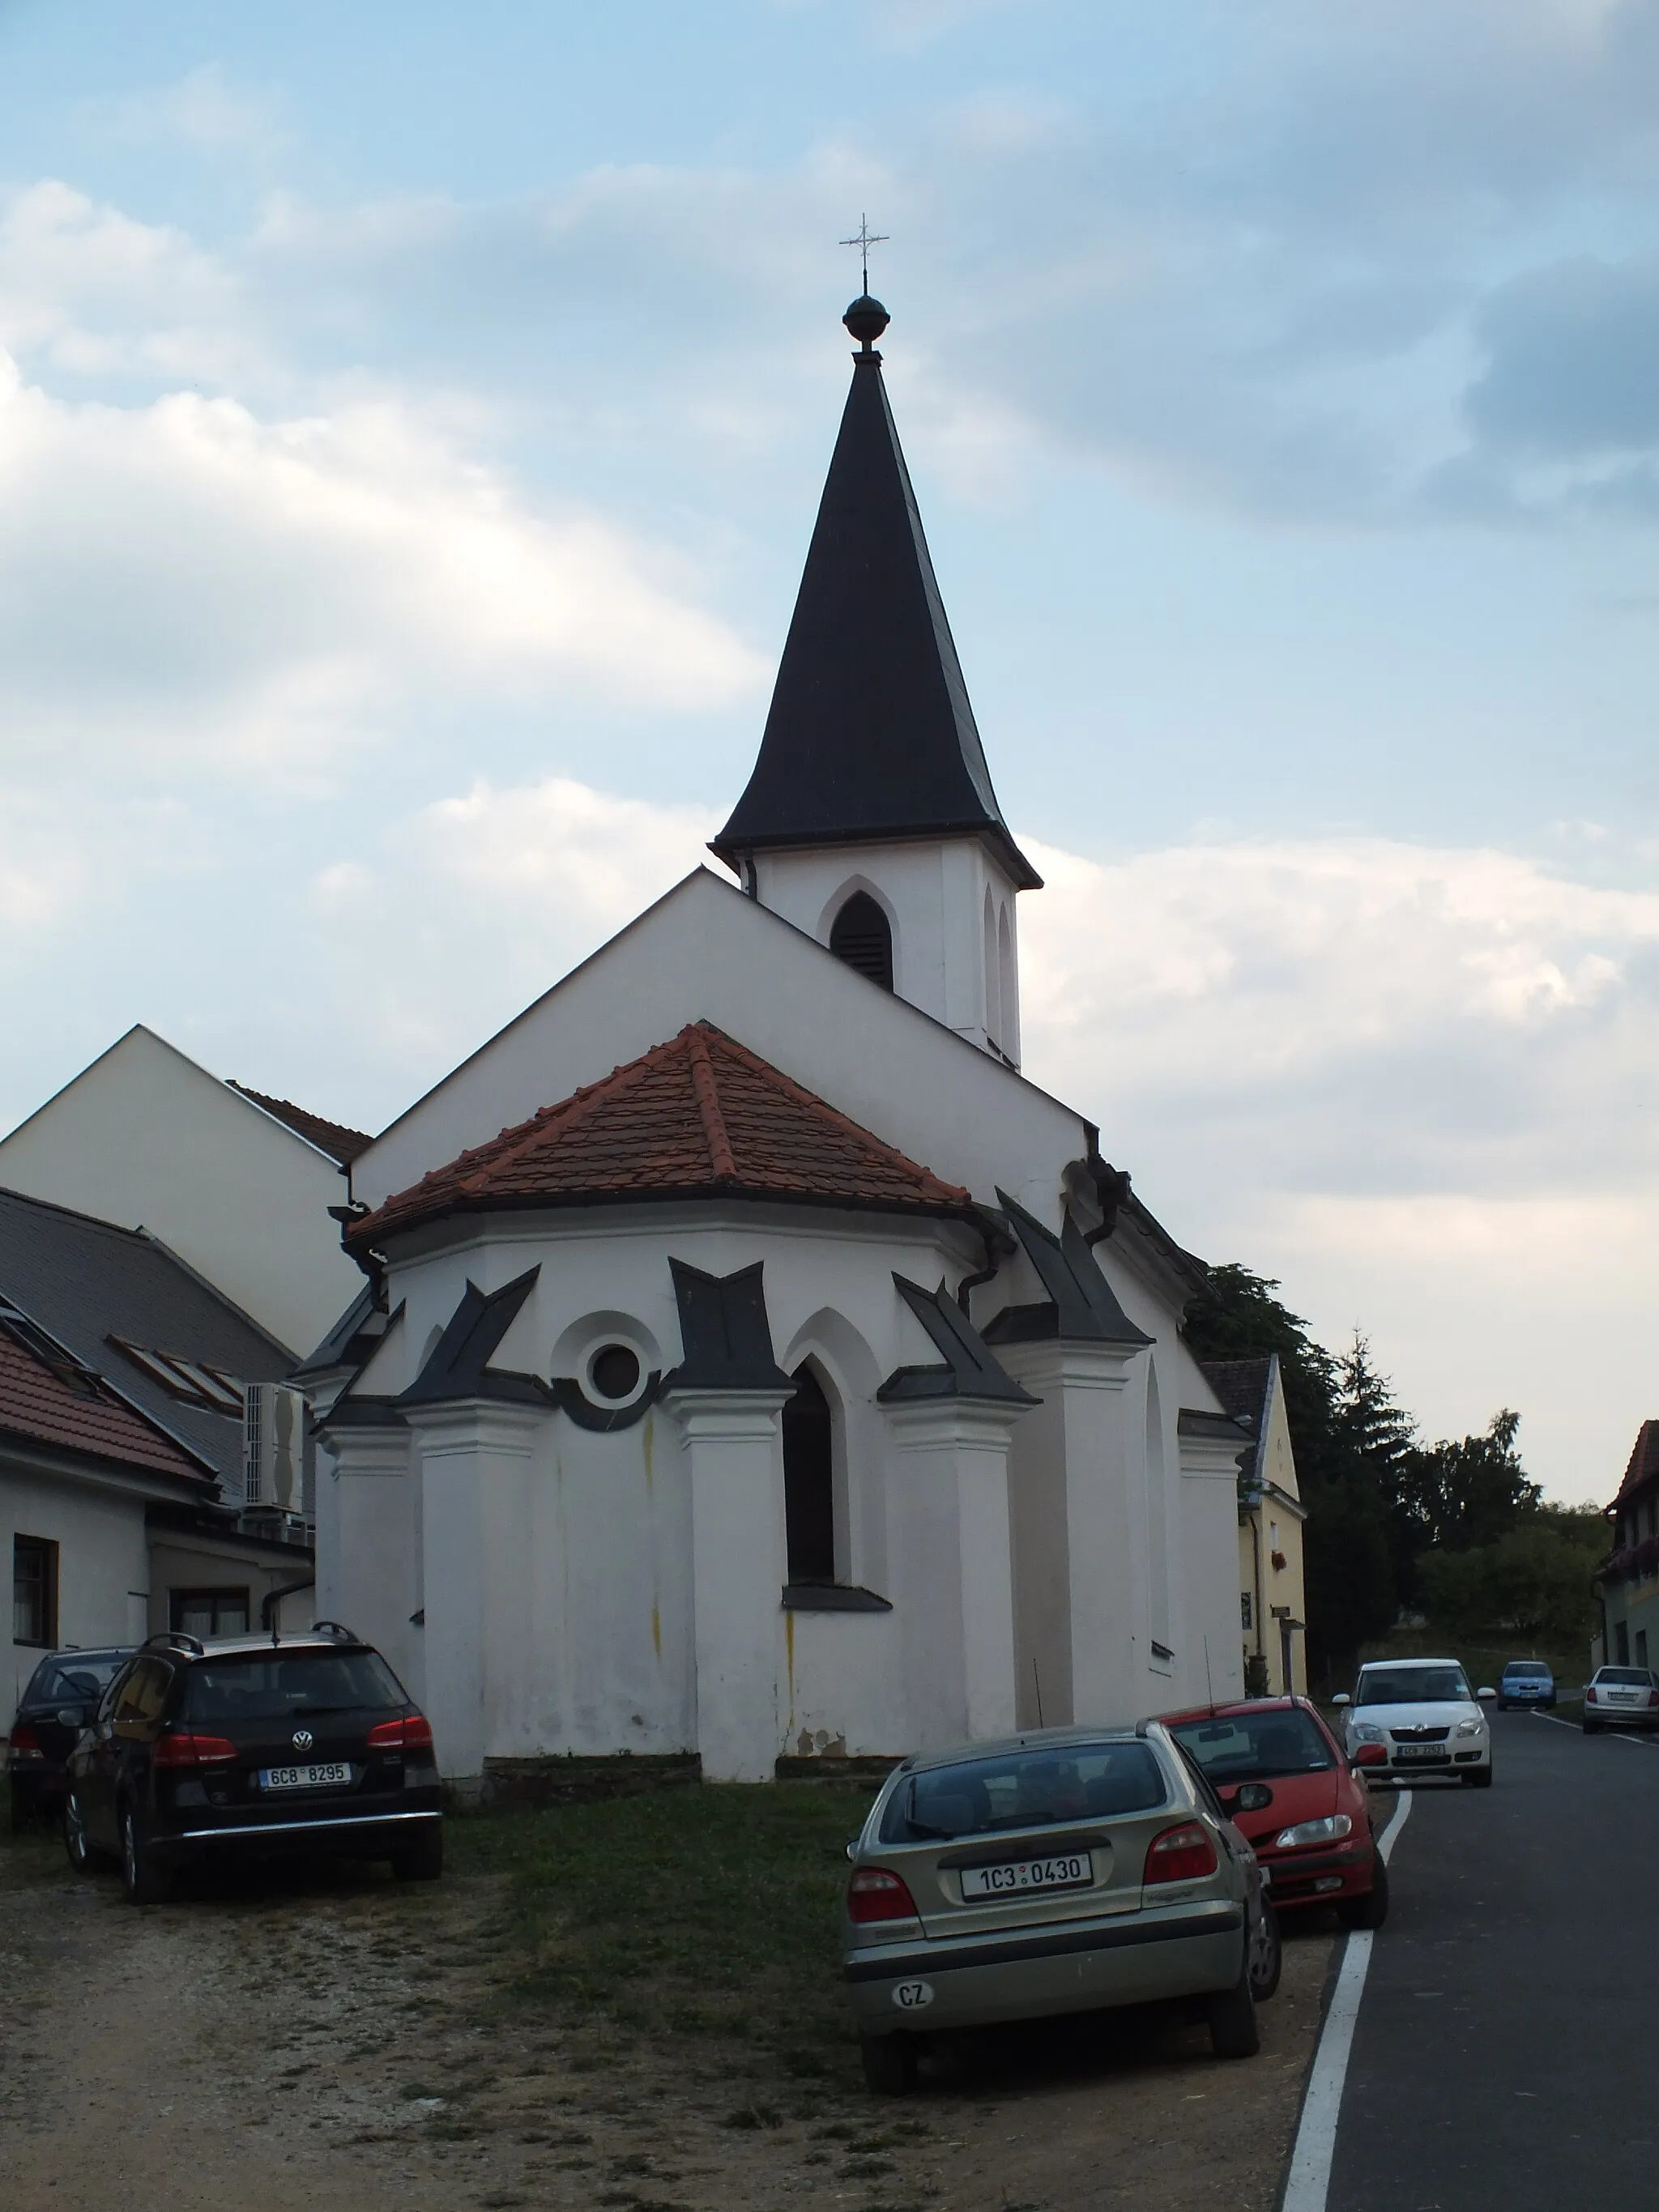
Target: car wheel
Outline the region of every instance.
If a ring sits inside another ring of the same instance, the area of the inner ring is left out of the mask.
[[[1375,1860],[1371,1889],[1363,1895],[1343,1899],[1336,1906],[1341,1925],[1352,1931],[1379,1929],[1386,1920],[1389,1901],[1389,1878],[1386,1866],[1380,1859]]]
[[[903,2095],[915,2087],[918,2053],[914,2038],[901,2032],[881,2036],[860,2035],[860,2058],[866,2086],[874,2094],[886,2095]]]
[[[138,1831],[131,1808],[124,1808],[120,1819],[122,1885],[129,1903],[141,1906],[163,1901],[171,1893],[172,1885],[163,1870],[156,1866],[149,1849]]]
[[[66,1797],[63,1817],[63,1832],[66,1854],[72,1869],[78,1874],[90,1874],[96,1864],[97,1856],[89,1838],[83,1813],[77,1795],[72,1789]]]
[[[394,1855],[391,1862],[394,1876],[400,1881],[439,1880],[443,1869],[443,1839],[441,1827],[434,1825],[431,1832],[419,1843]]]
[[[1249,1948],[1248,1945],[1239,1978],[1231,1990],[1212,1993],[1207,2000],[1206,2016],[1212,2051],[1220,2059],[1237,2059],[1255,2055],[1260,2051],[1260,2027],[1251,1990]]]
[[[1467,1771],[1460,1778],[1464,1785],[1477,1789],[1484,1789],[1492,1787],[1493,1778],[1493,1769],[1488,1765]]]
[[[1282,1946],[1280,1927],[1276,1911],[1271,1902],[1263,1899],[1261,1914],[1250,1940],[1248,1970],[1251,1995],[1255,2004],[1267,2002],[1277,1991],[1282,1967]]]

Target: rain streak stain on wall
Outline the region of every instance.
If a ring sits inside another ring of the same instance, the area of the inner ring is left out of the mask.
[[[793,1720],[794,1682],[794,1635],[793,1613],[787,1611],[785,1617],[787,1680],[788,1726],[793,1726]]]

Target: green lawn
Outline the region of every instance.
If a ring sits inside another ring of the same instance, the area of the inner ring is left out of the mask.
[[[502,1898],[490,1929],[508,2002],[550,2003],[567,2016],[591,2020],[601,2037],[694,2035],[741,2040],[786,2076],[802,2078],[839,2069],[852,2054],[851,2027],[837,1969],[838,1903],[848,1872],[844,1845],[866,1817],[871,1793],[854,1787],[787,1783],[757,1786],[702,1785],[585,1805],[458,1814],[447,1825],[447,1861],[457,1875],[501,1878]]]

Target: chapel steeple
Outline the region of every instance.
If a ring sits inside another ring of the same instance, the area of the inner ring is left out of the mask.
[[[995,796],[886,393],[876,342],[890,324],[886,309],[866,292],[842,317],[860,348],[755,768],[732,816],[712,845],[756,896],[840,951],[832,934],[846,899],[862,898],[860,942],[870,934],[872,906],[885,912],[891,944],[850,963],[1007,1060],[1018,1055],[1012,896],[1042,881],[1012,839]],[[905,888],[932,855],[951,888],[923,896],[907,922]],[[842,860],[846,864],[821,910],[812,902]]]

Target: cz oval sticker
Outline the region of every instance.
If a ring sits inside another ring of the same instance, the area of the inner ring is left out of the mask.
[[[908,2011],[924,2008],[933,2000],[934,1992],[930,1984],[921,1979],[897,1983],[891,1993],[892,2002],[899,2008]]]

